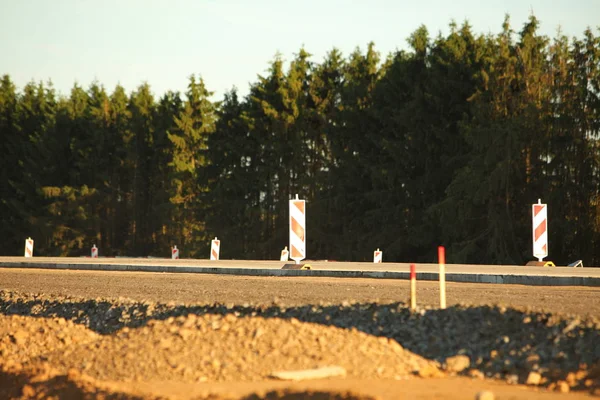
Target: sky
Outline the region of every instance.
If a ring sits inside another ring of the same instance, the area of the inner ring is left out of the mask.
[[[336,47],[346,56],[359,47],[364,50],[371,40],[384,57],[391,52],[408,48],[406,40],[420,25],[425,25],[432,36],[448,33],[448,24],[454,19],[459,25],[467,19],[475,33],[500,33],[505,14],[510,14],[512,28],[518,32],[532,13],[541,21],[540,32],[554,38],[558,28],[567,36],[582,38],[585,27],[591,27],[596,35],[600,35],[600,0],[424,0],[418,1],[381,0],[116,0],[0,0],[0,75],[8,74],[20,90],[29,81],[51,81],[58,92],[67,96],[75,83],[87,88],[95,79],[111,92],[118,83],[130,92],[147,81],[157,97],[169,90],[185,92],[190,74],[201,74],[208,89],[215,92],[213,99],[220,100],[225,92],[235,86],[243,96],[260,75],[265,75],[269,63],[278,52],[288,63],[303,46],[314,62],[321,62],[329,50]]]

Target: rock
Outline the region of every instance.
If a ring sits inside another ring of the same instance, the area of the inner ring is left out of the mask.
[[[264,333],[264,329],[263,329],[260,327],[258,327],[254,333],[253,338],[256,339],[260,338]]]
[[[70,337],[66,336],[65,336],[60,339],[62,343],[63,343],[68,346],[69,345],[72,343],[72,339]]]
[[[179,329],[178,333],[181,338],[185,341],[191,336],[193,336],[193,332],[191,329],[183,328],[181,329]]]
[[[23,386],[22,390],[22,394],[24,398],[32,398],[35,396],[36,392],[34,388],[30,385],[27,384]]]
[[[525,367],[530,370],[532,369],[536,369],[539,365],[540,360],[540,356],[537,354],[531,354],[526,358],[525,363]]]
[[[528,375],[526,382],[527,385],[532,385],[536,386],[540,384],[542,377],[540,373],[532,371]]]
[[[556,385],[556,391],[560,392],[561,393],[568,393],[570,390],[570,386],[564,381],[558,381]]]
[[[305,370],[289,371],[281,371],[273,372],[270,376],[276,379],[297,381],[311,379],[320,379],[332,377],[346,376],[346,371],[343,367],[337,366],[330,366],[328,367],[324,367],[312,369]]]
[[[450,372],[459,373],[470,367],[471,361],[469,357],[465,355],[458,355],[456,356],[450,357],[446,359],[446,371]]]
[[[15,332],[15,333],[11,335],[12,337],[13,342],[18,345],[23,345],[29,337],[29,333],[21,329]]]
[[[568,385],[571,386],[576,386],[577,382],[577,377],[576,373],[572,372],[569,372],[565,380]]]
[[[80,376],[81,375],[79,371],[78,370],[74,368],[70,368],[67,372],[67,378],[72,381],[73,381],[77,380]]]
[[[483,379],[485,378],[485,374],[481,371],[476,369],[472,369],[468,371],[468,375],[473,378],[478,379]]]
[[[482,392],[478,392],[475,397],[475,400],[495,400],[495,396],[493,392],[489,391],[480,391]]]
[[[588,388],[592,387],[594,384],[594,380],[592,379],[586,379],[584,382],[584,386]]]
[[[444,373],[434,366],[429,364],[426,364],[426,365],[422,367],[417,371],[417,375],[422,378],[433,378],[444,377]]]

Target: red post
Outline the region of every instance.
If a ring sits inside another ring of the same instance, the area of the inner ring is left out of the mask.
[[[439,262],[441,265],[445,265],[445,250],[444,246],[439,246],[438,249],[438,256]]]

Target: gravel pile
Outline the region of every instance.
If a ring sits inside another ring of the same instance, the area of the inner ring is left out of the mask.
[[[0,356],[4,364],[9,360],[20,364],[34,358],[44,358],[49,350],[61,352],[77,344],[94,342],[102,336],[80,325],[62,318],[34,319],[30,317],[18,316],[0,316]]]
[[[424,376],[439,376],[438,365],[448,373],[502,379],[510,382],[544,386],[563,391],[575,388],[590,390],[600,387],[600,324],[597,318],[551,314],[489,306],[479,307],[457,306],[442,310],[425,308],[411,313],[403,303],[359,304],[348,301],[341,304],[324,304],[288,307],[274,299],[272,304],[252,305],[214,304],[198,305],[164,304],[126,300],[60,298],[0,291],[0,332],[5,338],[0,341],[0,355],[16,362],[26,362],[26,358],[47,362],[63,370],[75,366],[94,378],[113,379],[128,376],[132,379],[180,379],[192,381],[264,380],[273,370],[310,368],[322,365],[341,365],[354,377],[381,377],[401,379],[414,372]],[[17,344],[29,340],[33,343],[55,331],[69,332],[48,345],[56,351],[43,354],[44,343],[27,354],[20,354]],[[45,317],[44,332],[18,333],[23,322],[18,316]]]
[[[273,371],[311,369],[319,366],[338,365],[345,368],[349,377],[405,378],[422,369],[437,370],[434,363],[403,349],[396,341],[381,337],[377,338],[361,332],[309,323],[301,323],[295,319],[264,319],[260,317],[236,317],[234,313],[225,316],[210,314],[199,316],[192,314],[160,321],[150,320],[146,326],[134,329],[124,328],[112,335],[86,342],[87,334],[82,336],[83,340],[77,340],[78,336],[71,335],[73,343],[69,347],[60,346],[55,350],[29,360],[26,364],[37,364],[40,359],[63,371],[79,366],[85,374],[100,380],[117,380],[127,377],[134,380],[184,381],[191,382],[220,381],[253,381],[267,379]],[[24,333],[20,345],[9,346],[8,358],[15,349],[39,340],[33,333],[29,339]],[[36,330],[35,321],[29,321],[32,330]]]

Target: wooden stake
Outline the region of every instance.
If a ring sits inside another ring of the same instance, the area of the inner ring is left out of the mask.
[[[416,308],[416,269],[415,264],[411,264],[410,267],[410,307],[413,312]]]
[[[283,380],[291,380],[296,381],[310,379],[319,379],[338,376],[346,376],[346,371],[343,367],[337,366],[331,366],[329,367],[324,367],[313,369],[290,371],[283,371],[273,372],[270,377]]]

